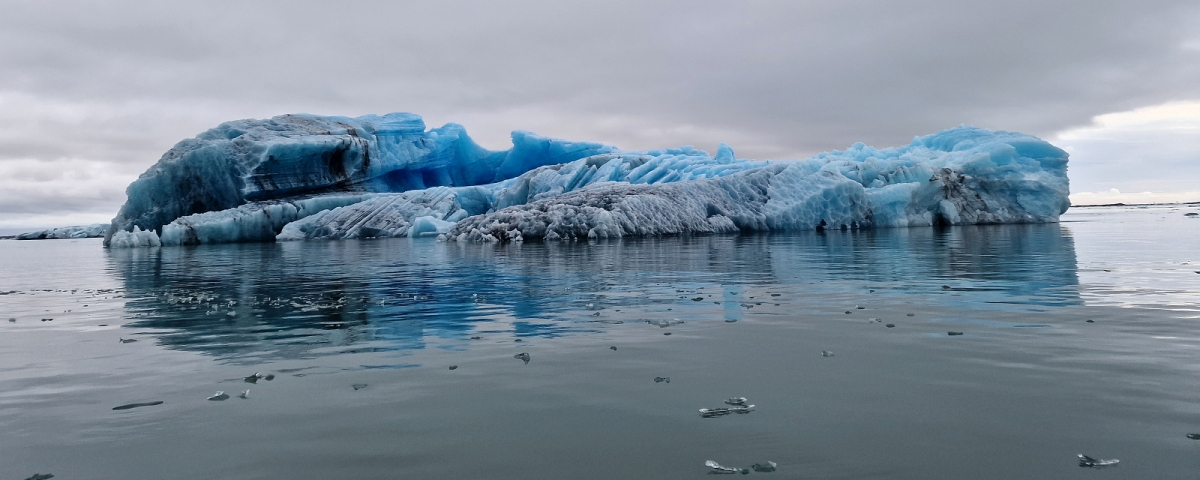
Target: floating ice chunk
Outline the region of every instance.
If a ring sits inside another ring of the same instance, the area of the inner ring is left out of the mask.
[[[212,401],[222,401],[226,400],[231,397],[227,394],[222,391],[217,391],[214,395],[207,398],[207,400]]]
[[[740,406],[744,406],[748,401],[746,397],[736,397],[730,398],[725,400],[724,403],[728,405]]]
[[[655,383],[670,383],[670,377],[655,377],[654,380]]]
[[[250,390],[248,388],[238,395],[238,397],[244,399],[248,399]]]
[[[73,239],[103,237],[109,228],[109,224],[95,224],[91,225],[63,227],[19,234],[14,239],[21,240],[56,239]]]
[[[522,352],[513,356],[513,358],[521,360],[526,364],[530,363],[531,357],[528,353],[527,353]]]
[[[821,352],[822,357],[831,357],[835,356],[833,352],[825,350]]]
[[[710,473],[721,474],[727,474],[750,473],[744,469],[741,469],[723,466],[716,462],[712,460],[706,460],[705,465],[711,469]]]
[[[1118,465],[1120,459],[1098,459],[1082,454],[1078,454],[1079,464],[1082,467],[1086,467],[1099,468]]]
[[[110,238],[106,239],[106,244],[112,248],[127,248],[150,247],[157,247],[161,246],[161,242],[157,234],[152,230],[142,231],[138,226],[133,226],[131,231],[116,231]]]
[[[705,418],[712,418],[735,413],[740,414],[744,414],[753,411],[755,405],[743,405],[727,408],[723,407],[713,408],[705,408],[699,409],[700,415]]]
[[[352,387],[355,391],[362,389],[368,388],[368,384],[353,384]]]

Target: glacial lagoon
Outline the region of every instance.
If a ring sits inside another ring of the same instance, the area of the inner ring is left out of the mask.
[[[775,462],[775,472],[748,470],[766,478],[1010,479],[1015,478],[1189,478],[1200,466],[1200,406],[1200,221],[1193,206],[1073,208],[1056,224],[877,229],[776,234],[737,234],[493,245],[404,238],[105,249],[99,240],[0,241],[0,479],[51,473],[58,479],[597,478],[705,478],[708,460],[738,469]],[[753,411],[704,418],[698,409],[727,408],[726,399],[746,397]],[[1101,470],[1079,467],[1077,453],[1121,462]]]

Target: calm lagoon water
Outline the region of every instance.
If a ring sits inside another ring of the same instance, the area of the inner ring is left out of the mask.
[[[1196,478],[1200,458],[1200,408],[1200,219],[1183,215],[1200,207],[1074,208],[1057,224],[676,238],[491,246],[436,243],[432,239],[279,243],[106,251],[97,239],[0,243],[0,479],[19,479],[50,472],[55,479],[700,478],[708,474],[706,459],[738,467],[774,460],[779,468],[767,478],[833,479]],[[757,406],[750,414],[701,419],[697,410],[741,395]],[[1080,468],[1077,453],[1122,460],[1116,468]],[[163,404],[113,411],[122,404],[158,401]],[[252,384],[242,379],[257,372],[275,376]],[[219,389],[232,398],[207,401]]]

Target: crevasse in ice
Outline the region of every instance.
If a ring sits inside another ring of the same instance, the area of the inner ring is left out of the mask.
[[[878,149],[861,144],[797,161],[755,161],[735,158],[732,148],[722,144],[715,156],[690,147],[632,153],[597,143],[566,142],[514,131],[512,149],[493,153],[476,145],[457,124],[426,131],[420,117],[410,113],[355,118],[296,115],[228,123],[176,146],[127,190],[131,198],[111,224],[109,246],[133,246],[160,243],[164,245],[253,241],[433,236],[454,241],[520,241],[526,239],[605,238],[638,235],[1006,223],[1053,222],[1068,208],[1067,153],[1044,141],[1025,135],[962,126],[918,139],[903,147]]]

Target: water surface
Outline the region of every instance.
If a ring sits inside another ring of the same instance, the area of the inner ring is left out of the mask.
[[[1200,220],[1183,216],[1197,207],[1073,209],[1057,224],[713,236],[497,246],[448,244],[427,240],[322,241],[105,251],[96,240],[0,242],[0,435],[0,478],[25,478],[38,471],[66,479],[246,478],[696,478],[706,475],[705,459],[735,466],[777,461],[779,478],[1190,478],[1200,466],[1200,442],[1184,437],[1200,431],[1200,338],[1194,323],[1200,318]],[[704,419],[696,411],[742,395],[757,407],[751,414]],[[1103,472],[1076,466],[1076,453],[1122,460]],[[233,396],[249,388],[249,399],[204,400],[219,389]],[[162,404],[113,411],[114,406],[157,401]],[[256,372],[275,375],[252,384],[242,379]]]

